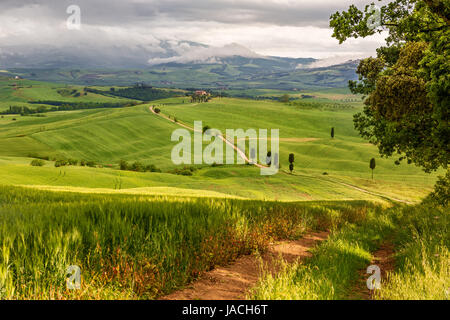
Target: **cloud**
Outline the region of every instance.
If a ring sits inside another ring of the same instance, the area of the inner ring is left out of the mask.
[[[307,65],[298,64],[297,69],[307,69],[322,68],[340,64],[353,60],[357,60],[361,57],[358,55],[353,55],[355,54],[351,55],[334,56],[322,59],[320,59]]]
[[[234,43],[220,47],[210,47],[192,46],[186,43],[183,43],[175,47],[178,51],[178,56],[166,58],[153,58],[148,61],[150,65],[174,62],[179,63],[197,62],[208,63],[218,63],[217,58],[222,58],[235,56],[239,56],[251,58],[260,58],[262,56],[238,44]]]
[[[338,10],[343,10],[353,3],[361,6],[371,1],[365,0],[210,0],[76,0],[42,0],[38,1],[24,0],[1,0],[0,5],[0,47],[5,48],[17,46],[31,50],[37,46],[77,47],[96,52],[103,49],[108,51],[112,47],[146,48],[150,53],[146,60],[167,59],[172,55],[183,56],[187,59],[193,59],[197,56],[204,58],[230,49],[225,46],[231,43],[238,43],[262,55],[323,58],[337,55],[354,54],[365,56],[373,54],[376,47],[383,43],[383,37],[378,35],[367,39],[352,39],[341,45],[331,37],[331,31],[328,27],[328,21],[331,14]],[[80,6],[82,27],[80,31],[67,30],[66,23],[68,16],[66,12],[67,7],[75,3]],[[190,48],[185,40],[207,44],[211,49]],[[170,40],[174,44],[167,47]]]

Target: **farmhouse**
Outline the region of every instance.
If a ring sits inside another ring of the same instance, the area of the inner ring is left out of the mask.
[[[197,90],[196,92],[195,90],[195,95],[204,96],[204,95],[208,95],[210,94],[203,90]]]

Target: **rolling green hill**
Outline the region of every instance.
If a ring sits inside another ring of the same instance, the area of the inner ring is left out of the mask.
[[[184,189],[207,190],[247,198],[290,200],[327,199],[372,199],[380,194],[397,199],[418,200],[427,194],[435,180],[435,176],[422,173],[418,168],[406,165],[395,166],[392,160],[378,158],[376,148],[360,138],[353,129],[352,116],[360,107],[357,103],[344,103],[345,94],[336,90],[331,92],[317,92],[318,99],[308,103],[300,101],[288,104],[276,102],[229,98],[217,98],[208,103],[191,104],[184,98],[173,98],[154,102],[165,114],[176,118],[181,122],[192,125],[194,120],[202,120],[204,125],[219,129],[225,133],[225,129],[275,128],[280,130],[280,148],[281,172],[273,177],[260,177],[258,169],[246,165],[214,167],[204,165],[189,178],[167,173],[176,166],[170,161],[171,151],[175,143],[170,141],[171,133],[179,126],[151,113],[148,105],[116,109],[97,109],[46,113],[44,117],[24,117],[8,115],[0,119],[1,184],[19,184],[68,187],[114,189],[118,179],[122,179],[122,188],[173,187]],[[48,162],[47,166],[39,168],[29,166],[30,156],[57,158],[61,157],[90,160],[104,167],[116,168],[120,159],[132,162],[138,160],[146,164],[153,164],[162,169],[162,174],[125,172],[108,168],[89,168],[74,167],[54,168],[53,162]],[[288,153],[295,153],[295,174],[288,174]],[[369,159],[376,157],[375,181],[370,180]],[[331,140],[330,133],[331,126],[335,128],[335,138]],[[177,193],[166,189],[164,193]]]
[[[281,89],[285,90],[298,89],[328,88],[345,87],[349,79],[355,79],[357,62],[353,61],[338,65],[319,68],[306,69],[297,69],[298,65],[311,63],[315,59],[268,58],[264,59],[237,57],[231,57],[215,63],[169,63],[150,66],[139,69],[66,69],[59,68],[47,69],[32,68],[8,69],[11,74],[18,75],[28,79],[82,85],[131,85],[137,82],[144,82],[159,87],[184,88],[205,88],[216,89],[220,88],[235,89]]]

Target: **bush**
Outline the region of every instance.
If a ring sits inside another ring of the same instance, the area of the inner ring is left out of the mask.
[[[140,172],[144,172],[144,166],[141,162],[137,161],[136,161],[131,165],[130,170],[133,171]]]
[[[119,164],[120,170],[128,170],[128,165],[127,161],[123,160],[120,160]]]
[[[44,166],[45,164],[45,162],[43,160],[39,159],[35,159],[31,161],[30,165],[33,166]]]
[[[193,175],[193,174],[197,169],[197,168],[190,166],[186,166],[182,168],[177,168],[171,171],[168,172],[174,174],[178,175],[191,176]]]
[[[152,165],[147,165],[145,168],[145,172],[160,172],[162,171],[155,166],[156,165],[150,164]]]
[[[433,202],[444,207],[448,206],[450,190],[450,170],[447,170],[446,175],[445,177],[440,176],[438,180],[435,185],[434,190],[427,198],[428,201],[432,201]]]
[[[57,167],[66,166],[68,163],[68,161],[64,159],[58,159],[60,160],[56,160],[55,163],[55,167]]]
[[[78,160],[74,159],[68,159],[68,164],[71,165],[76,166],[78,164]]]
[[[93,161],[87,161],[86,164],[86,166],[91,167],[96,167],[96,163]]]

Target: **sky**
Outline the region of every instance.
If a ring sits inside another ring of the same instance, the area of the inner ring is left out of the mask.
[[[384,43],[382,34],[363,39],[351,39],[340,46],[337,40],[331,37],[332,31],[329,27],[329,17],[334,12],[347,9],[349,5],[354,4],[361,8],[371,0],[164,0],[30,0],[0,0],[0,54],[3,47],[11,46],[32,48],[45,45],[59,47],[74,46],[99,49],[114,46],[139,46],[144,47],[156,56],[148,57],[150,61],[167,50],[160,44],[169,42],[179,54],[193,54],[193,49],[187,43],[179,44],[179,41],[190,41],[204,44],[214,47],[218,52],[224,46],[229,49],[231,43],[240,45],[234,47],[244,50],[241,45],[260,55],[291,57],[309,57],[331,60],[340,60],[367,57],[375,54],[375,49]],[[81,10],[81,30],[71,30],[67,29],[67,20],[70,15],[66,11],[70,5],[77,5]]]

